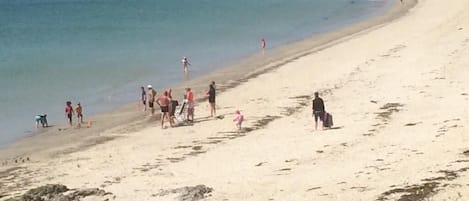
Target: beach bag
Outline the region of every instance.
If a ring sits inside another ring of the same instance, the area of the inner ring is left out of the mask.
[[[323,126],[326,127],[331,128],[333,125],[333,118],[331,114],[326,112],[324,115],[323,122]]]

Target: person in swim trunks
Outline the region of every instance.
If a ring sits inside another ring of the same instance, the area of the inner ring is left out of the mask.
[[[155,111],[154,106],[155,98],[157,93],[152,87],[152,85],[148,85],[147,87],[148,89],[148,94],[147,92],[148,99],[147,97],[148,104],[149,109],[150,107],[151,116],[153,116]]]
[[[188,102],[187,119],[189,121],[193,121],[194,119],[194,113],[195,101],[193,91],[192,93],[191,88],[186,88],[186,95]]]
[[[170,124],[171,127],[172,125],[172,121],[170,120],[169,113],[169,106],[171,101],[169,97],[168,96],[168,91],[166,91],[158,98],[157,103],[159,104],[161,111],[161,127],[164,128],[164,119],[167,118]]]
[[[82,110],[83,110],[81,105],[80,102],[79,102],[75,108],[75,113],[76,111],[78,121],[81,123],[83,123],[83,115]]]
[[[170,123],[174,125],[174,121],[175,117],[176,108],[179,104],[178,101],[173,99],[172,96],[172,91],[170,88],[168,92],[168,97],[170,100],[170,104],[169,111],[170,109],[169,115]]]

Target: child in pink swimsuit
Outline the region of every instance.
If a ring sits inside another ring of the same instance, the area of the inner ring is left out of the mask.
[[[241,130],[242,123],[244,119],[244,117],[240,112],[238,109],[235,113],[236,115],[234,120],[232,120],[236,122],[236,125],[239,130],[240,128]]]

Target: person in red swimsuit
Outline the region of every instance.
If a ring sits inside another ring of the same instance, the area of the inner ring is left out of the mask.
[[[67,101],[66,103],[65,110],[65,114],[68,119],[69,125],[72,126],[72,119],[74,112],[74,111],[71,104],[72,104],[71,101]]]

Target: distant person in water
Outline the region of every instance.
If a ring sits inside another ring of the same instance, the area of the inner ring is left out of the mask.
[[[240,112],[239,110],[236,110],[235,114],[235,118],[232,120],[236,123],[236,127],[240,130],[242,127],[242,122],[244,121],[244,117]]]
[[[152,87],[152,85],[149,85],[147,86],[148,90],[147,96],[148,96],[147,100],[148,102],[148,106],[150,109],[150,110],[152,117],[154,114],[154,110],[155,112],[154,106],[155,98],[157,93]]]
[[[83,118],[82,107],[80,103],[80,101],[75,108],[75,113],[76,111],[77,118],[80,123],[83,123]]]
[[[315,128],[317,131],[317,125],[319,120],[323,121],[323,117],[325,112],[325,108],[324,104],[323,99],[319,97],[319,93],[317,92],[314,93],[315,97],[312,102],[313,105],[312,106],[313,113],[315,124]]]
[[[146,91],[145,90],[144,86],[141,86],[141,100],[144,108],[143,111],[146,111],[147,107],[146,105],[147,99]]]
[[[266,46],[266,41],[263,37],[261,40],[261,48],[264,50]]]
[[[188,61],[187,57],[184,56],[181,61],[183,68],[183,70],[186,74],[188,71],[188,66],[191,65]]]
[[[172,126],[172,122],[170,119],[169,110],[170,104],[171,102],[169,97],[168,96],[168,91],[166,91],[158,98],[157,102],[160,107],[161,111],[161,127],[164,128],[164,119],[167,118],[170,124],[170,126]]]
[[[36,124],[36,128],[40,127],[39,126],[40,123],[42,126],[43,127],[48,127],[47,118],[47,114],[39,114],[41,115],[36,115],[35,118]]]
[[[194,95],[190,88],[186,88],[186,95],[188,103],[187,116],[187,120],[189,121],[193,121],[194,119],[194,114],[195,106]]]
[[[212,82],[209,86],[209,89],[207,93],[208,97],[208,101],[210,106],[210,109],[211,117],[216,116],[216,106],[215,102],[216,94],[215,82],[213,80]]]
[[[67,101],[66,104],[65,109],[65,113],[66,117],[68,120],[69,125],[71,126],[73,125],[72,123],[72,119],[74,112],[74,111],[71,105],[72,105],[71,101]]]

